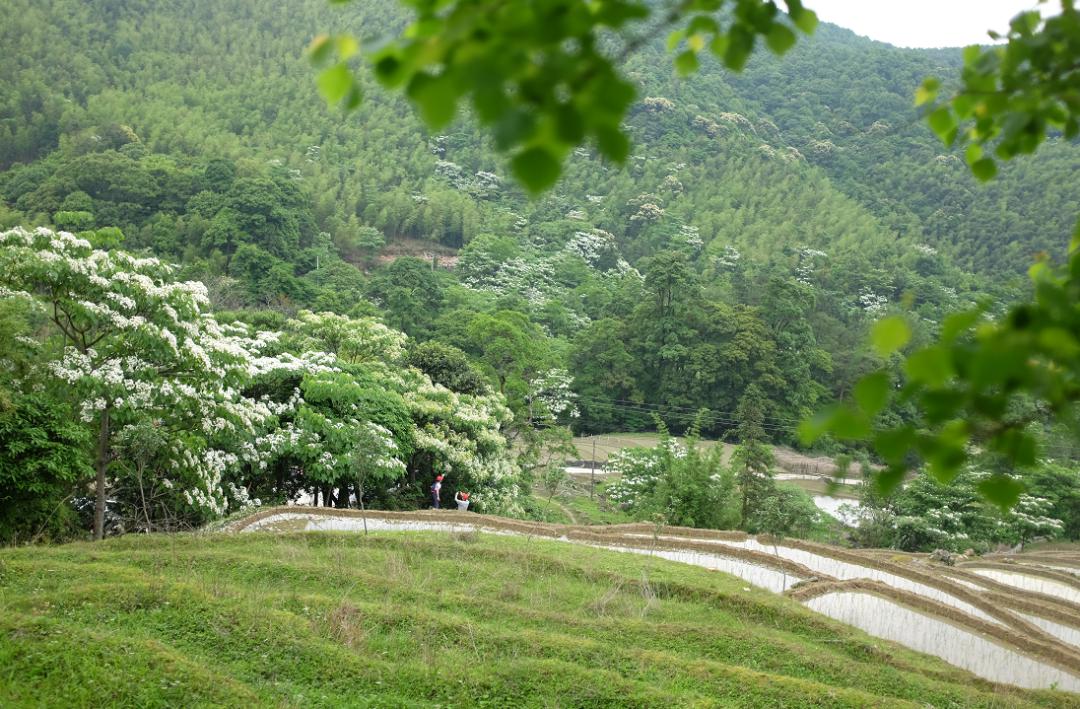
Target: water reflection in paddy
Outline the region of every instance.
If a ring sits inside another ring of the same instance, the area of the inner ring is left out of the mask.
[[[874,636],[894,641],[916,650],[931,654],[986,679],[1031,688],[1049,688],[1053,686],[1071,691],[1080,691],[1080,678],[1064,670],[1034,659],[983,636],[947,622],[910,609],[900,604],[872,594],[859,592],[837,592],[821,595],[804,603],[810,609],[859,628]]]

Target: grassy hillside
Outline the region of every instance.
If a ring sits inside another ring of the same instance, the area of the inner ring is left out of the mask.
[[[810,613],[792,601],[748,588],[735,578],[680,564],[533,539],[421,533],[406,535],[255,535],[121,538],[103,544],[0,550],[0,706],[421,706],[442,705],[519,706],[1065,706],[1069,695],[1025,692],[993,686],[935,660],[880,641]]]

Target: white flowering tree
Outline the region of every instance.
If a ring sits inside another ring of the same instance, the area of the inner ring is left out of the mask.
[[[118,436],[128,428],[145,423],[170,432],[167,442],[153,450],[153,457],[172,471],[166,485],[179,484],[186,502],[220,515],[227,505],[224,477],[230,467],[240,464],[243,454],[215,447],[221,440],[237,443],[253,437],[274,412],[266,403],[238,395],[238,388],[256,364],[253,350],[258,346],[239,329],[220,326],[209,313],[205,287],[201,283],[173,281],[171,268],[155,259],[140,258],[121,251],[95,251],[89,242],[62,231],[14,229],[0,233],[0,296],[25,299],[44,309],[52,325],[55,356],[47,363],[50,374],[64,382],[84,424],[93,430],[95,442],[95,540],[103,536],[106,493]]]
[[[648,505],[652,500],[655,490],[673,462],[683,458],[687,455],[687,449],[674,438],[664,435],[655,447],[649,448],[634,447],[621,449],[609,455],[606,466],[607,472],[614,474],[617,479],[607,489],[607,497],[617,505],[633,513]]]
[[[338,504],[342,504],[342,490],[352,484],[368,489],[376,483],[391,483],[406,475],[408,485],[424,488],[435,470],[447,474],[450,486],[473,491],[476,510],[513,514],[519,511],[518,470],[504,433],[513,418],[501,395],[485,392],[473,394],[460,393],[433,382],[428,375],[401,362],[405,336],[374,321],[323,313],[303,313],[288,323],[283,342],[301,351],[302,359],[333,351],[339,372],[302,376],[293,411],[282,428],[267,435],[267,447],[302,469],[304,478],[327,490],[338,488]],[[394,450],[383,444],[385,429],[393,440]]]
[[[336,490],[337,506],[348,507],[351,487],[358,482],[357,497],[362,497],[362,484],[369,477],[387,480],[402,476],[407,470],[402,458],[412,451],[412,425],[403,399],[395,392],[387,389],[375,378],[339,371],[305,375],[301,384],[302,396],[296,400],[296,407],[290,421],[284,426],[285,444],[277,452],[288,456],[302,469],[305,481],[322,492],[327,505]]]
[[[401,373],[404,397],[415,426],[414,437],[415,449],[409,463],[410,475],[429,475],[437,470],[447,475],[447,484],[457,489],[466,489],[472,493],[473,504],[478,511],[511,515],[520,514],[520,471],[504,433],[514,418],[502,395],[492,393],[476,395],[458,393],[433,382],[419,371],[410,369]]]

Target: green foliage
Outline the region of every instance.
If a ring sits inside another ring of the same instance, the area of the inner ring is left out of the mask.
[[[1074,336],[1080,329],[1076,304],[1080,301],[1080,227],[1078,223],[1065,265],[1054,265],[1045,255],[1029,269],[1032,296],[1012,305],[999,317],[987,318],[987,305],[952,314],[943,324],[938,339],[909,353],[904,366],[907,379],[898,395],[902,402],[911,404],[919,414],[915,422],[877,433],[872,444],[890,468],[878,481],[886,491],[896,487],[913,461],[913,452],[938,481],[950,482],[971,459],[975,445],[999,455],[1011,465],[1029,469],[1037,463],[1039,443],[1031,423],[1048,419],[1079,433],[1077,375],[1080,371],[1080,344]],[[1080,54],[1080,15],[1071,1],[1065,1],[1061,13],[1043,20],[1038,11],[1021,12],[1011,23],[1006,45],[983,50],[975,46],[965,49],[961,89],[950,99],[931,108],[927,123],[948,146],[960,135],[967,144],[966,157],[973,173],[981,180],[993,179],[997,172],[995,160],[982,154],[991,143],[1001,160],[1035,152],[1051,130],[1060,129],[1068,139],[1080,132],[1074,76],[1076,59]],[[882,405],[880,383],[889,379],[885,372],[878,372],[859,385],[873,396],[858,398],[853,406],[837,408],[803,427],[804,440],[811,441],[827,430],[849,440],[870,438],[870,425]],[[978,482],[978,492],[1006,512],[1020,501],[1025,485],[1001,472]],[[882,357],[905,346],[911,333],[899,319],[880,321],[871,338]],[[941,82],[929,78],[916,94],[916,104],[929,104],[936,100]]]
[[[470,394],[479,394],[487,391],[487,386],[482,376],[471,364],[464,352],[452,346],[435,341],[418,344],[409,349],[406,359],[409,365],[415,367],[429,376],[434,383],[440,384],[456,392]]]
[[[723,448],[718,446],[704,448],[693,435],[683,443],[671,438],[661,425],[662,436],[654,448],[625,448],[608,457],[607,469],[619,475],[618,479],[607,487],[606,494],[609,499],[641,520],[661,520],[667,524],[719,529],[731,528],[739,523],[738,497],[734,472],[723,464]]]
[[[958,552],[971,548],[977,551],[986,551],[1000,544],[1011,546],[1020,545],[1038,538],[1046,540],[1069,534],[1077,525],[1076,510],[1070,502],[1070,492],[1065,481],[1075,479],[1075,471],[1067,472],[1053,465],[1044,465],[1037,473],[1013,481],[1023,489],[1030,488],[1030,494],[1020,495],[1010,509],[1003,511],[988,501],[983,483],[1003,476],[990,474],[968,465],[946,485],[925,474],[917,474],[894,495],[884,499],[874,494],[872,488],[865,488],[862,503],[867,514],[862,520],[856,538],[866,545],[898,548],[907,551],[932,551],[938,548]]]
[[[940,388],[955,378],[953,356],[932,345],[949,312],[1022,293],[1009,280],[1039,250],[1061,254],[1076,202],[1076,145],[1058,140],[1030,161],[1002,164],[994,181],[980,187],[963,166],[987,158],[940,145],[919,121],[909,98],[924,75],[961,69],[961,52],[894,49],[827,25],[788,48],[813,15],[758,2],[680,4],[674,21],[649,4],[650,21],[601,19],[587,2],[521,3],[492,18],[470,2],[417,6],[409,19],[398,3],[304,1],[281,8],[252,0],[242,8],[197,0],[182,8],[153,4],[93,16],[78,3],[36,4],[18,0],[0,34],[9,50],[0,61],[0,223],[45,223],[60,211],[92,214],[94,246],[131,249],[183,264],[182,279],[204,280],[215,309],[271,308],[292,319],[301,310],[380,318],[417,339],[456,346],[499,387],[496,350],[508,341],[472,323],[517,312],[514,325],[531,343],[500,366],[519,423],[531,377],[554,366],[572,371],[581,415],[574,428],[593,432],[648,429],[657,410],[681,432],[702,406],[711,409],[701,426],[711,437],[728,433],[747,385],[761,388],[765,438],[791,443],[793,423],[832,399],[855,400],[867,411],[836,423],[881,445],[881,457],[901,456],[929,429],[917,414],[916,399],[895,395],[912,379]],[[568,68],[581,47],[557,45],[557,36],[597,36],[591,50],[617,77],[603,117],[587,106],[593,98],[557,82],[500,94],[509,108],[484,131],[478,91],[501,84],[424,61],[467,67],[496,55],[503,88],[518,89]],[[364,55],[405,56],[399,84],[429,119],[444,120],[456,102],[458,119],[430,134],[408,106],[358,71],[358,43],[343,35],[316,40],[307,58],[297,55],[312,28],[362,28]],[[515,188],[486,136],[511,159],[535,147],[557,163],[563,180],[532,201]],[[904,363],[895,353],[867,384],[859,379],[884,363],[863,333],[903,307],[910,332],[907,352],[927,353]],[[340,104],[365,96],[347,121],[317,98],[316,82],[300,81],[312,58],[339,79],[347,65],[352,84],[333,83]],[[490,26],[564,7],[572,9],[563,20],[520,27],[520,36],[444,34],[477,20]],[[549,43],[558,60],[529,67],[537,41]],[[435,18],[399,41],[379,43],[422,15]],[[61,28],[65,53],[49,52],[48,27]],[[956,456],[951,442],[931,452],[946,468]],[[759,38],[784,58],[748,53]],[[671,70],[671,58],[697,75],[685,82]],[[1009,405],[1023,421],[1031,409],[1018,398]],[[624,83],[633,85],[638,100],[624,105]],[[1068,341],[1050,332],[1047,342],[1068,349]],[[748,59],[740,74],[722,68]],[[570,150],[582,140],[600,148]]]
[[[723,449],[720,445],[704,448],[692,440],[687,442],[685,455],[669,460],[664,474],[658,481],[649,507],[662,515],[665,523],[672,525],[718,529],[731,529],[739,523],[735,475],[731,469],[723,464]]]
[[[973,173],[981,180],[991,180],[997,172],[994,157],[983,153],[990,147],[999,160],[1009,160],[1019,155],[1034,153],[1047,137],[1059,132],[1069,141],[1080,134],[1080,102],[1077,98],[1075,78],[1076,60],[1080,53],[1080,14],[1072,0],[1062,0],[1060,11],[1043,16],[1040,8],[1024,11],[1012,19],[1007,34],[994,38],[1006,40],[1004,44],[988,48],[972,46],[965,49],[960,85],[955,92],[936,104],[942,85],[937,78],[926,79],[916,94],[916,105],[929,104],[928,123],[947,145],[958,140],[967,144],[966,159]],[[1040,0],[1040,5],[1049,4],[1048,0]]]
[[[816,16],[798,0],[786,0],[786,15],[770,0],[733,0],[730,12],[722,0],[685,3],[660,12],[636,0],[607,0],[590,4],[569,0],[550,2],[518,2],[494,12],[480,2],[437,3],[425,1],[405,1],[416,17],[395,41],[378,48],[369,57],[376,77],[384,86],[402,90],[431,129],[442,129],[454,118],[459,100],[468,99],[479,121],[489,126],[499,150],[512,152],[511,171],[527,190],[537,195],[556,183],[569,150],[590,139],[604,158],[623,164],[629,153],[629,140],[621,124],[637,92],[611,55],[624,58],[668,26],[686,23],[668,37],[669,49],[675,49],[685,38],[686,48],[675,57],[675,67],[683,76],[698,69],[697,53],[706,46],[731,69],[743,69],[759,35],[777,55],[787,51],[796,41],[791,26],[809,34],[816,25]],[[318,37],[308,53],[316,64],[325,64],[336,47],[337,62],[318,75],[319,89],[330,105],[343,101],[348,109],[359,105],[359,85],[345,62],[357,48],[355,40]]]
[[[77,422],[70,407],[62,400],[40,392],[34,396],[19,395],[0,406],[0,543],[26,542],[44,535],[48,538],[63,540],[73,533],[71,506],[65,503],[77,492],[77,484],[86,482],[93,474],[88,448],[89,438],[86,429]]]

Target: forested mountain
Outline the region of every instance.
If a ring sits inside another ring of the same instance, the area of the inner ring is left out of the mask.
[[[691,80],[677,79],[659,41],[629,58],[627,70],[640,89],[629,127],[635,143],[628,165],[619,169],[581,148],[554,191],[533,202],[512,185],[500,160],[466,114],[442,135],[430,135],[405,102],[368,84],[363,108],[348,116],[326,109],[302,50],[318,31],[347,30],[373,43],[402,27],[397,3],[242,2],[9,1],[0,36],[0,225],[44,223],[91,235],[98,245],[148,251],[184,265],[186,275],[205,280],[218,310],[269,309],[279,318],[300,308],[378,316],[420,341],[435,340],[464,351],[519,412],[527,405],[529,382],[554,369],[569,369],[580,401],[582,430],[648,426],[655,410],[680,427],[699,406],[713,411],[705,431],[723,433],[748,385],[757,383],[765,395],[768,430],[789,439],[793,422],[831,396],[843,396],[875,358],[861,346],[867,325],[893,307],[915,312],[926,338],[947,311],[984,296],[1002,296],[1038,250],[1062,251],[1080,193],[1072,176],[1080,154],[1069,144],[1009,166],[991,186],[980,186],[919,120],[910,97],[924,75],[956,76],[960,51],[900,50],[827,25],[781,60],[757,54],[740,76],[709,63]],[[400,254],[442,253],[445,269]]]

